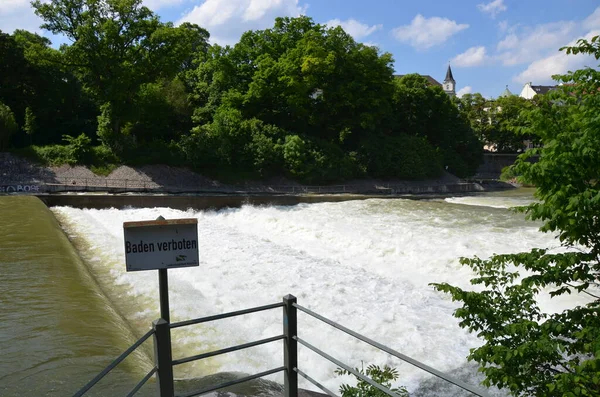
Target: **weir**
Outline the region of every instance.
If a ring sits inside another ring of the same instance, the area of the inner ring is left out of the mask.
[[[217,211],[181,211],[165,208],[86,210],[64,207],[51,208],[109,298],[111,306],[121,312],[139,338],[153,320],[148,316],[157,311],[151,301],[156,300],[155,277],[129,277],[122,268],[123,242],[120,232],[123,221],[155,218],[159,213],[171,218],[190,216],[198,219],[199,247],[202,257],[199,271],[175,270],[171,282],[174,323],[204,314],[223,313],[235,308],[261,305],[289,291],[296,292],[306,307],[340,321],[364,335],[372,335],[385,345],[394,347],[410,356],[451,373],[464,366],[464,357],[475,342],[457,328],[451,316],[452,306],[426,288],[428,282],[443,280],[468,283],[469,275],[452,260],[462,255],[486,255],[493,250],[523,249],[525,245],[551,244],[547,235],[542,242],[534,224],[525,224],[519,215],[490,205],[508,206],[504,199],[471,196],[450,201],[370,200],[287,207],[250,207]],[[224,320],[176,329],[173,355],[176,360],[237,344],[277,336],[281,324],[257,314],[258,319],[243,318],[244,326]],[[281,358],[280,341],[245,353],[241,351],[176,366],[176,378],[191,381],[212,374],[240,372],[250,374],[277,367],[279,363],[268,361]],[[300,336],[305,341],[321,349],[315,341],[326,341],[325,353],[359,368],[361,359],[380,365],[388,361],[380,355],[373,356],[369,348],[344,344],[342,339],[299,318]],[[409,368],[399,367],[402,375],[399,381],[420,396],[428,396],[428,389],[419,386],[429,379]],[[339,381],[327,367],[311,357],[304,364],[320,375],[322,384],[335,391]],[[67,395],[89,379],[73,381],[72,386],[55,395]],[[132,371],[130,365],[126,371],[141,379],[150,367]],[[473,384],[478,382],[469,369],[459,375]],[[109,383],[127,385],[127,382],[114,382],[112,372]],[[96,365],[109,363],[108,359],[94,361]],[[110,395],[125,395],[128,390],[121,390]],[[486,207],[473,207],[468,203],[476,203]],[[242,331],[251,333],[246,341]],[[79,373],[80,368],[71,368],[70,372]]]
[[[66,206],[77,208],[104,209],[114,208],[119,209],[130,207],[142,208],[165,207],[183,210],[191,208],[198,210],[219,210],[225,208],[236,208],[246,205],[258,206],[273,205],[291,206],[304,203],[340,202],[370,199],[432,199],[473,194],[476,190],[471,189],[472,184],[465,184],[465,190],[459,189],[455,191],[438,192],[434,191],[415,194],[380,194],[376,195],[364,194],[330,194],[308,195],[259,195],[232,194],[222,195],[197,195],[141,194],[94,194],[90,193],[84,194],[37,194],[36,196],[49,207]]]

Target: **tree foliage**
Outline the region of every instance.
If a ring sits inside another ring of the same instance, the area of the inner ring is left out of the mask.
[[[595,396],[600,394],[600,229],[598,221],[600,210],[600,122],[597,111],[600,107],[600,71],[591,67],[554,77],[565,84],[552,95],[542,97],[538,106],[525,113],[527,132],[538,136],[543,146],[522,154],[513,168],[522,180],[535,185],[537,201],[524,209],[529,219],[543,221],[542,231],[556,233],[566,251],[558,253],[542,248],[519,254],[496,255],[487,260],[478,258],[462,259],[462,263],[472,268],[477,276],[471,282],[482,287],[482,292],[470,291],[446,284],[435,284],[437,289],[448,293],[463,305],[455,313],[462,326],[482,337],[484,345],[471,351],[469,358],[479,363],[486,378],[485,383],[507,388],[514,396],[538,395],[551,396]],[[556,313],[547,313],[541,310],[537,298],[540,292],[548,292],[553,297],[568,294],[580,294],[588,302]],[[598,35],[589,41],[581,40],[573,47],[564,48],[568,54],[585,53],[600,59],[600,40]],[[539,155],[539,161],[533,164],[527,160],[533,155]]]
[[[480,159],[481,147],[469,126],[458,118],[458,111],[442,90],[430,87],[422,77],[412,76],[399,81],[393,75],[391,54],[379,52],[377,48],[358,43],[341,28],[329,28],[315,23],[308,17],[278,18],[271,29],[246,32],[234,47],[213,46],[196,58],[197,68],[184,73],[184,83],[192,93],[190,102],[194,108],[192,137],[182,140],[183,151],[193,155],[190,161],[202,167],[211,158],[228,166],[253,170],[264,176],[277,171],[277,167],[263,167],[264,163],[280,165],[279,171],[291,177],[309,182],[327,182],[368,175],[386,178],[426,178],[438,176],[446,164],[450,171],[463,176],[474,173]],[[207,153],[200,156],[189,145],[198,148],[203,145],[215,145],[216,158]],[[269,129],[270,133],[250,132],[247,123],[259,123]]]
[[[112,109],[110,127],[113,131],[110,135],[110,140],[103,139],[104,143],[116,149],[122,149],[123,143],[119,141],[126,122],[131,121],[131,114],[135,108],[136,95],[143,84],[152,83],[161,78],[172,78],[191,57],[194,50],[202,46],[208,37],[208,32],[187,23],[175,29],[170,23],[161,23],[156,15],[142,4],[142,0],[53,0],[49,2],[34,0],[32,4],[36,13],[45,23],[41,26],[55,34],[62,34],[72,41],[71,45],[62,45],[63,63],[67,66],[73,68],[85,88],[92,94],[99,104],[111,104]]]
[[[0,149],[4,149],[8,146],[8,142],[11,136],[17,131],[18,127],[15,121],[14,115],[10,108],[6,105],[0,102]]]
[[[53,49],[49,40],[36,34],[18,30],[12,35],[0,34],[0,100],[12,110],[19,132],[9,142],[14,146],[61,144],[63,135],[78,137],[82,132],[95,144],[99,143],[125,162],[151,158],[156,161],[176,159],[209,174],[222,168],[230,174],[251,177],[287,176],[310,183],[325,183],[360,177],[423,179],[439,176],[444,168],[462,177],[474,173],[481,158],[481,147],[470,125],[460,117],[456,107],[441,90],[430,86],[419,76],[408,76],[401,80],[393,76],[392,55],[356,41],[340,27],[330,28],[305,17],[276,19],[272,28],[246,32],[235,46],[208,45],[209,31],[186,22],[177,27],[162,21],[139,0],[36,0],[31,3],[46,30],[66,37],[69,42]],[[160,156],[148,156],[159,149]]]
[[[31,135],[27,137],[28,126],[32,126],[30,116],[35,115],[35,141],[40,144],[59,143],[65,131],[76,130],[93,136],[94,105],[81,89],[81,85],[72,72],[63,68],[60,51],[50,48],[50,41],[36,34],[17,29],[12,35],[0,34],[0,99],[12,109],[16,121],[23,133],[14,135],[11,141],[15,147],[31,144]],[[43,129],[36,128],[42,125]]]
[[[538,98],[528,100],[515,95],[500,97],[494,100],[487,100],[478,93],[473,94],[466,94],[456,101],[461,113],[468,121],[471,127],[480,140],[490,150],[502,153],[515,153],[524,152],[526,140],[537,145],[539,138],[535,135],[524,133],[527,123],[526,117],[521,113],[537,106]]]
[[[362,368],[354,368],[357,372],[370,378],[375,382],[388,389],[394,394],[399,397],[408,397],[409,395],[405,387],[393,387],[392,382],[398,379],[399,375],[397,369],[386,365],[383,368],[371,363],[366,369]],[[348,371],[338,367],[335,372],[338,375],[354,375],[357,381],[356,386],[351,386],[347,384],[341,384],[340,389],[341,397],[387,397],[388,394]]]

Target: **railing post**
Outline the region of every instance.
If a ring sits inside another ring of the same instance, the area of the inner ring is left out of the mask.
[[[160,397],[174,397],[174,388],[171,343],[170,325],[165,319],[161,318],[153,322],[154,336],[155,362],[157,369],[157,382],[159,394]]]
[[[293,304],[297,301],[296,297],[289,294],[283,298],[284,305],[283,320],[283,329],[285,337],[284,346],[284,364],[285,368],[284,377],[284,382],[285,392],[284,397],[297,397],[298,393],[298,373],[296,372],[297,366],[297,341],[293,338],[297,336],[297,308]]]

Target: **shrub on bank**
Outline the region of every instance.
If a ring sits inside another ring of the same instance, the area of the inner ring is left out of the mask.
[[[46,166],[58,166],[66,164],[73,165],[82,165],[89,166],[92,171],[99,175],[108,175],[122,162],[110,149],[102,145],[96,146],[91,146],[87,145],[85,140],[81,141],[77,138],[69,137],[75,141],[67,145],[51,145],[41,146],[33,145],[12,151],[16,154],[36,163]]]

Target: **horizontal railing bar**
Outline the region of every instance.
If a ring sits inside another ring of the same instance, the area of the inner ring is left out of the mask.
[[[211,357],[244,349],[264,344],[283,339],[285,339],[285,335],[281,335],[272,337],[253,342],[243,344],[222,349],[193,356],[181,359],[173,360],[172,363],[173,366],[182,364],[197,360]]]
[[[99,381],[107,374],[113,369],[138,347],[154,334],[154,330],[153,329],[149,331],[136,342],[131,346],[116,359],[110,364],[93,379],[81,389],[76,393],[75,393],[73,397],[81,397]]]
[[[296,372],[303,377],[318,387],[327,394],[332,397],[339,397],[334,393],[332,392],[321,384],[302,371],[296,368],[295,367]]]
[[[414,359],[388,347],[347,328],[301,306],[294,303],[293,305],[298,309],[324,322],[329,325],[342,331],[362,341],[380,349],[431,374],[457,386],[469,392],[481,397],[489,397],[486,393],[472,386],[465,383]]]
[[[193,325],[216,320],[243,315],[256,312],[268,310],[284,306],[283,302],[271,304],[243,310],[226,313],[199,318],[191,320],[188,320],[170,324],[170,328],[173,329],[185,326]]]
[[[150,378],[157,370],[157,367],[154,367],[132,390],[128,393],[126,397],[131,397],[135,395],[141,388]]]
[[[332,362],[340,367],[344,369],[373,386],[392,397],[397,397],[396,394],[389,389],[383,386],[357,371],[331,356],[317,348],[309,343],[297,337],[293,338],[299,342],[299,343]]]
[[[270,370],[266,371],[253,375],[238,379],[233,381],[225,382],[216,386],[212,386],[203,390],[186,394],[177,395],[176,397],[190,397],[197,396],[211,392],[222,388],[231,386],[242,383],[259,378],[286,370],[284,366]]]

